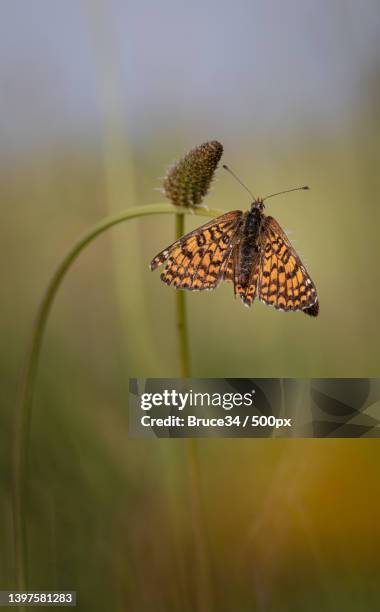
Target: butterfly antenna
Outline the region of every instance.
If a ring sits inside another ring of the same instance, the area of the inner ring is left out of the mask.
[[[309,187],[307,186],[300,186],[302,187],[298,187],[286,190],[272,194],[269,195],[264,198],[263,197],[263,201],[275,196],[287,193],[294,191],[301,190],[309,190]]]
[[[256,199],[248,188],[239,178],[228,166],[224,164],[223,166],[223,170],[224,169],[230,173],[238,182],[250,195],[253,200],[255,200]]]

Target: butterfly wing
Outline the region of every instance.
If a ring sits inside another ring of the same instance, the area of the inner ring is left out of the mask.
[[[228,281],[234,281],[234,277],[235,263],[237,247],[234,247],[228,259],[224,267],[223,278],[223,280]]]
[[[219,283],[222,278],[232,252],[234,244],[234,239],[240,226],[243,211],[232,211],[211,221],[182,237],[160,253],[153,259],[150,265],[152,270],[166,262],[166,267],[160,277],[162,281],[179,289],[196,290],[214,289]]]
[[[239,260],[239,247],[240,237],[237,232],[234,242],[234,245],[232,251],[224,268],[223,276],[223,280],[227,281],[231,281],[233,284],[235,298],[238,293],[238,282]]]
[[[286,235],[275,219],[271,217],[265,217],[262,229],[262,250],[258,283],[258,294],[261,300],[267,304],[286,311],[293,310],[302,310],[311,316],[317,316],[319,311],[319,303],[316,288],[308,273]]]
[[[260,271],[260,253],[256,253],[258,254],[253,257],[251,272],[248,284],[244,287],[241,286],[238,281],[235,281],[235,292],[239,294],[245,306],[250,307],[252,304],[256,296]]]

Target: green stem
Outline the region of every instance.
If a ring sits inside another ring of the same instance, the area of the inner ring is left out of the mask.
[[[84,248],[98,236],[108,229],[125,221],[143,216],[159,214],[177,214],[181,216],[190,210],[177,208],[169,204],[154,204],[138,207],[134,207],[101,221],[80,238],[67,253],[58,266],[49,283],[41,301],[33,327],[31,338],[20,380],[18,399],[15,418],[14,449],[13,494],[14,529],[15,545],[15,555],[17,579],[17,589],[26,590],[28,586],[27,567],[27,531],[26,510],[28,459],[33,396],[37,371],[38,362],[44,332],[53,301],[65,275]],[[199,208],[193,211],[197,215],[211,217],[221,215],[222,211]]]
[[[180,374],[181,378],[190,378],[189,345],[187,323],[186,299],[185,292],[180,290],[176,294],[177,325],[179,342],[180,360]],[[184,234],[185,222],[184,224],[185,219],[183,214],[176,214],[176,238],[180,238]]]
[[[190,490],[190,503],[192,519],[192,523],[196,557],[194,572],[197,580],[196,606],[197,612],[212,612],[214,608],[213,603],[213,592],[207,541],[206,535],[205,514],[202,499],[201,474],[198,442],[198,438],[188,438],[186,442],[187,460]]]
[[[200,467],[198,443],[197,439],[189,438],[186,442],[187,462],[189,481],[191,515],[196,558],[196,591],[197,611],[202,612],[212,612],[212,593],[211,580],[205,533],[205,520],[202,502],[202,491],[200,473]],[[180,370],[181,378],[190,378],[189,342],[187,323],[186,296],[184,291],[177,291],[176,298],[177,324],[180,355]],[[176,239],[185,234],[185,216],[179,213],[176,217]]]

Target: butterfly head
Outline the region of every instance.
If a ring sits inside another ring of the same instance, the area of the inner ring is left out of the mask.
[[[251,205],[251,212],[256,211],[262,212],[263,211],[265,207],[263,199],[259,197],[254,199]]]

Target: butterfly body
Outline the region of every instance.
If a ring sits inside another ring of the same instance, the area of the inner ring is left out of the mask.
[[[161,276],[162,281],[179,289],[196,290],[206,290],[215,289],[222,280],[232,282],[235,295],[239,295],[246,306],[251,306],[257,295],[263,302],[280,310],[289,311],[301,310],[311,316],[318,316],[319,304],[315,286],[285,233],[274,218],[263,214],[264,202],[260,197],[252,202],[249,212],[233,211],[216,218],[182,237],[157,255],[150,264],[151,271],[166,262],[166,266]]]
[[[235,248],[239,251],[236,257],[236,276],[239,286],[246,290],[248,284],[250,280],[252,270],[260,254],[260,240],[259,240],[263,219],[262,209],[254,202],[251,207],[250,211],[246,212],[242,222],[241,237],[238,244]]]

